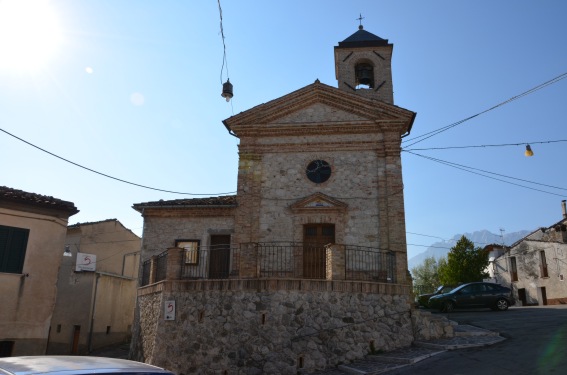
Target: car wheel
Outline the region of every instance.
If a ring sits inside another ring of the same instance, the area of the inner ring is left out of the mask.
[[[444,312],[450,313],[451,312],[454,310],[454,303],[451,301],[445,301],[442,306],[441,311]]]
[[[496,303],[496,309],[499,311],[505,311],[508,309],[509,305],[507,300],[503,299],[498,299]]]

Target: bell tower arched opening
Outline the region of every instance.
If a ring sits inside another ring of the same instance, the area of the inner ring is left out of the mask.
[[[355,85],[356,83],[355,89],[372,89],[375,87],[374,76],[374,65],[369,61],[360,61],[355,66],[355,79],[356,77]]]

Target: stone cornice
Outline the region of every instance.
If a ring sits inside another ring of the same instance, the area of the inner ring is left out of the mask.
[[[254,137],[268,137],[289,136],[312,135],[330,135],[365,134],[373,134],[394,131],[401,135],[400,129],[404,127],[404,122],[399,120],[388,120],[386,121],[345,122],[333,123],[316,123],[272,124],[260,126],[253,124],[240,126],[238,132],[239,138]]]
[[[365,281],[316,280],[298,279],[283,279],[271,278],[269,279],[237,279],[215,280],[185,280],[163,281],[138,288],[138,295],[139,297],[156,293],[164,293],[179,292],[192,293],[213,290],[224,290],[243,291],[247,290],[260,291],[294,290],[306,292],[362,293],[369,294],[400,295],[408,295],[411,291],[411,286],[402,284],[373,282]]]
[[[239,153],[244,154],[252,152],[257,153],[278,153],[303,152],[307,150],[328,151],[378,151],[383,154],[394,155],[400,155],[401,149],[400,142],[392,144],[381,141],[355,142],[341,141],[339,140],[335,142],[314,142],[292,143],[254,144],[248,144],[244,143],[239,145]]]

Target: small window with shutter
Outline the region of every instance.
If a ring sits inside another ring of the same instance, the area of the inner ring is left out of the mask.
[[[15,273],[19,274],[22,273],[29,234],[29,229],[5,226],[0,225],[0,272],[7,273]]]

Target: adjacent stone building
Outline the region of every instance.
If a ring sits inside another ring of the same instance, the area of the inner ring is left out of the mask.
[[[319,81],[224,120],[228,133],[240,139],[237,195],[233,196],[158,201],[133,204],[144,218],[141,288],[138,293],[138,314],[134,331],[131,357],[186,374],[293,374],[312,371],[362,357],[373,350],[389,350],[411,344],[414,338],[405,236],[405,219],[400,151],[401,139],[410,132],[416,113],[394,105],[391,66],[393,44],[361,28],[335,47],[335,65],[338,88],[329,86]]]
[[[494,280],[500,284],[508,286],[513,290],[516,300],[523,305],[567,304],[567,298],[567,249],[567,216],[566,201],[562,200],[562,207],[563,218],[552,226],[540,228],[508,247],[504,253],[495,259],[492,265]]]
[[[79,212],[73,203],[48,196],[26,192],[2,186],[0,190],[0,357],[45,354],[48,339],[50,323],[55,303],[56,293],[57,274],[63,255],[68,218]]]
[[[127,342],[131,334],[131,327],[133,323],[140,255],[140,238],[116,219],[109,219],[102,221],[72,224],[68,227],[65,242],[67,256],[63,258],[59,272],[57,287],[57,297],[52,319],[47,354],[85,354],[102,347],[122,342]]]

